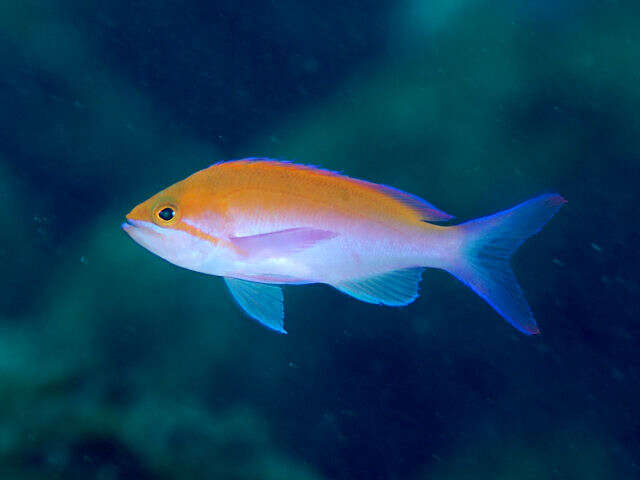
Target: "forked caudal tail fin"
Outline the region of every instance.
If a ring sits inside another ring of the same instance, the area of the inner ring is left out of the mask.
[[[471,288],[517,329],[527,334],[539,333],[538,327],[509,263],[510,257],[527,238],[537,233],[566,201],[559,194],[545,194],[499,213],[467,222],[452,228],[456,229],[456,233],[463,236],[461,254],[447,270]]]

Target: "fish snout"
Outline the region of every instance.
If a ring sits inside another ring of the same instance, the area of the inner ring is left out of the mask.
[[[127,232],[139,226],[139,222],[130,218],[126,217],[124,223],[122,223],[121,228],[125,231]]]

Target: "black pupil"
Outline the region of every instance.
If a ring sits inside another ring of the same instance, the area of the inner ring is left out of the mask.
[[[171,220],[174,216],[175,213],[173,209],[169,207],[166,207],[159,212],[158,215],[162,220],[167,221]]]

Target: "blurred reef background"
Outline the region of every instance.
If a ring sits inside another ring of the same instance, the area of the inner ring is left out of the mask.
[[[0,196],[4,223],[0,231],[0,479],[216,479],[303,480],[640,479],[640,282],[638,278],[640,146],[640,4],[636,1],[552,0],[248,1],[0,0]],[[285,288],[288,336],[275,335],[243,316],[219,279],[172,267],[135,244],[119,228],[124,216],[133,206],[164,187],[216,161],[263,155],[318,165],[410,191],[464,220],[492,213],[546,191],[560,191],[570,202],[545,229],[518,252],[513,265],[543,332],[534,338],[519,334],[467,288],[442,271],[425,272],[421,298],[407,308],[389,309],[363,304],[323,286]]]

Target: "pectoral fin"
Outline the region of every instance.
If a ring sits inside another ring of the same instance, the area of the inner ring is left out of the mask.
[[[254,256],[277,257],[295,253],[310,247],[323,240],[328,240],[338,235],[335,232],[319,229],[304,227],[300,227],[249,236],[239,237],[231,237],[231,242],[242,252],[249,256]]]
[[[284,322],[284,313],[282,289],[278,286],[225,277],[225,281],[233,297],[241,308],[252,318],[269,328],[283,334],[287,333],[283,326]]]

